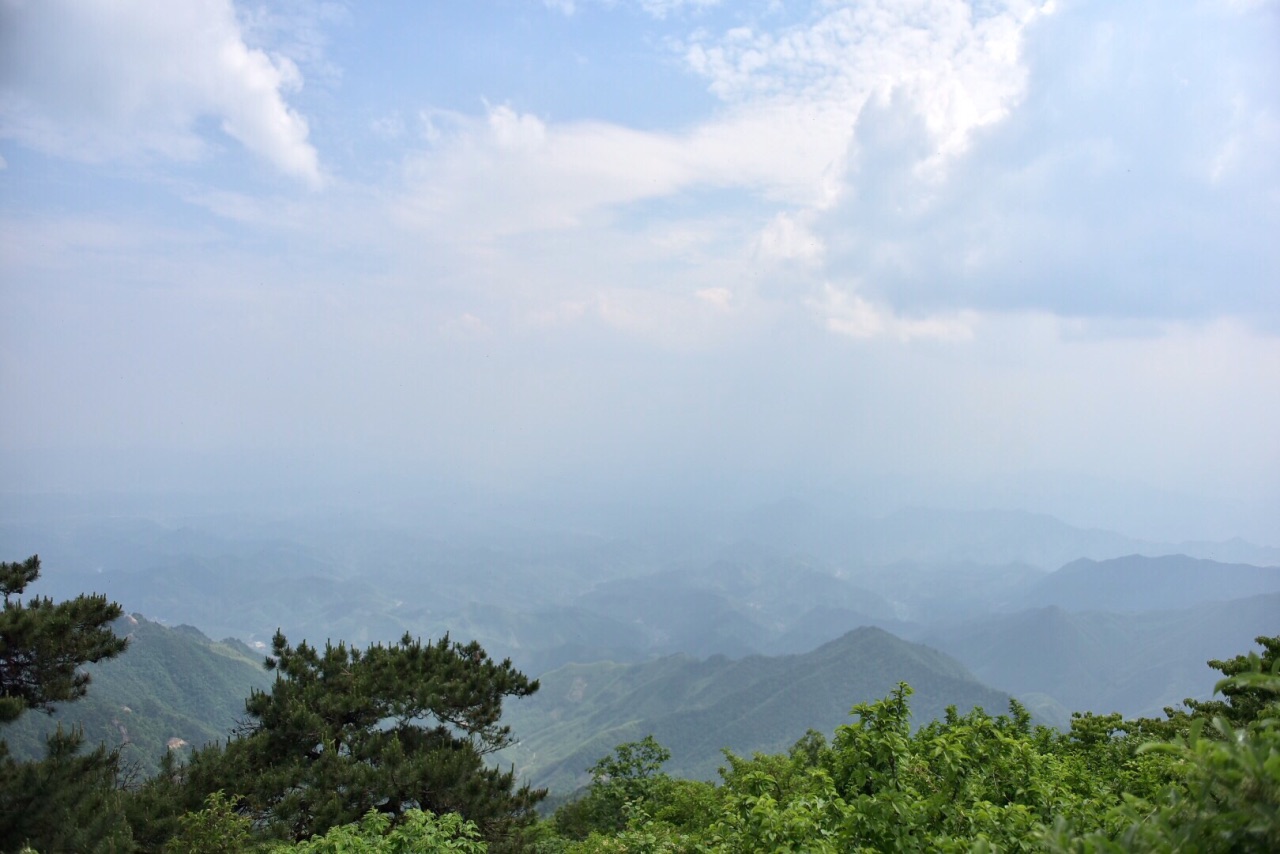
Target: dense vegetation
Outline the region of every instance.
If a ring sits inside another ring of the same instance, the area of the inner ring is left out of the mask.
[[[1075,714],[1066,732],[1038,726],[1016,701],[1004,715],[949,709],[938,720],[913,729],[910,686],[902,683],[881,700],[858,704],[830,738],[814,730],[784,752],[726,756],[719,783],[674,778],[661,771],[670,753],[652,736],[625,743],[590,767],[591,784],[541,821],[531,811],[543,793],[516,786],[515,773],[492,766],[484,757],[511,741],[501,717],[503,698],[528,695],[539,687],[507,662],[496,663],[477,645],[440,641],[424,645],[406,636],[398,644],[295,646],[277,634],[269,663],[276,681],[248,697],[245,724],[229,741],[199,750],[184,764],[170,758],[145,786],[120,787],[117,756],[106,750],[82,751],[80,734],[57,731],[49,740],[45,759],[19,762],[0,746],[0,850],[239,851],[371,852],[524,850],[552,854],[598,851],[638,852],[871,851],[897,850],[1106,852],[1135,850],[1280,851],[1280,637],[1259,637],[1263,652],[1210,663],[1226,677],[1217,686],[1222,698],[1169,710],[1163,719],[1123,720],[1120,715]],[[88,688],[79,664],[120,653],[125,645],[107,630],[120,609],[95,596],[64,603],[10,601],[39,575],[35,560],[0,568],[6,600],[0,631],[0,705],[10,717],[75,699]]]
[[[59,603],[45,597],[34,597],[23,603],[21,596],[40,574],[40,559],[36,555],[20,563],[0,563],[0,591],[5,599],[0,617],[0,724],[8,725],[30,711],[52,713],[58,705],[84,697],[90,680],[80,666],[120,655],[128,642],[115,636],[109,625],[123,613],[120,607],[101,596],[82,595]],[[129,829],[121,811],[122,795],[114,787],[119,768],[118,756],[103,747],[81,754],[82,734],[58,729],[48,740],[45,759],[20,763],[11,757],[6,740],[0,740],[0,849],[14,850],[27,839],[39,840],[48,850],[87,850],[96,845],[107,851],[127,844]]]
[[[376,644],[363,651],[339,643],[320,650],[305,643],[293,646],[278,633],[266,666],[278,676],[269,691],[255,691],[245,703],[248,718],[233,739],[196,751],[185,765],[170,764],[131,797],[135,836],[144,848],[160,849],[183,816],[217,793],[234,796],[236,813],[249,818],[261,836],[302,842],[359,819],[370,811],[398,819],[412,810],[460,814],[481,827],[489,839],[507,839],[533,818],[533,807],[545,793],[516,785],[515,774],[487,764],[485,756],[509,744],[510,730],[500,721],[503,698],[528,695],[539,687],[505,661],[497,664],[476,644],[451,643],[447,637],[427,646],[407,636],[395,645]]]

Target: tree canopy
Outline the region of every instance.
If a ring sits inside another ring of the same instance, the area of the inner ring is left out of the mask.
[[[122,614],[121,607],[100,595],[86,595],[56,603],[46,597],[35,597],[23,604],[21,596],[40,575],[40,559],[35,555],[22,562],[0,563],[0,592],[5,597],[0,619],[0,724],[11,723],[29,709],[52,713],[58,703],[74,701],[85,695],[91,678],[80,667],[118,655],[127,648],[127,639],[115,636],[110,624]],[[115,787],[119,757],[102,747],[81,754],[83,735],[78,731],[65,732],[61,728],[48,739],[44,760],[18,763],[10,757],[7,744],[0,739],[0,850],[15,850],[29,844],[51,851],[91,851],[127,849],[132,837]]]
[[[364,651],[339,642],[319,649],[304,642],[293,647],[277,632],[267,666],[278,676],[269,691],[255,691],[246,702],[247,719],[240,732],[225,745],[198,751],[180,775],[187,801],[221,789],[239,795],[240,809],[281,836],[301,840],[362,819],[370,810],[396,818],[412,810],[461,814],[492,837],[531,819],[532,809],[545,792],[516,786],[515,772],[490,766],[485,756],[510,744],[510,730],[500,722],[503,699],[531,694],[539,686],[506,661],[494,662],[477,643],[453,643],[447,636],[427,645],[406,635],[395,645],[374,644]]]
[[[81,666],[113,657],[126,650],[127,640],[116,636],[109,625],[123,614],[122,608],[101,595],[82,595],[70,600],[56,603],[47,597],[35,597],[23,604],[20,597],[40,573],[39,556],[33,556],[22,562],[0,562],[0,590],[5,600],[0,616],[0,723],[16,720],[26,709],[53,712],[56,703],[73,701],[85,695],[90,679]]]

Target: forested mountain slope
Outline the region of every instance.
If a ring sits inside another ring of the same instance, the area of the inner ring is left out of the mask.
[[[539,694],[510,704],[503,716],[521,743],[503,756],[532,781],[564,792],[586,781],[585,769],[619,743],[652,734],[673,753],[668,769],[673,775],[711,779],[723,761],[722,748],[741,753],[785,750],[810,728],[827,733],[846,720],[853,704],[884,696],[903,680],[916,690],[912,706],[918,724],[939,717],[950,703],[965,709],[980,705],[996,713],[1006,710],[1009,697],[978,682],[960,663],[933,649],[903,641],[877,628],[861,628],[806,654],[774,657],[752,656],[732,661],[720,656],[699,660],[680,655],[640,664],[593,663],[568,665],[542,676]]]
[[[273,679],[262,666],[264,656],[235,641],[215,642],[190,626],[169,628],[133,615],[117,621],[115,631],[130,638],[126,652],[114,659],[85,667],[93,678],[87,696],[75,703],[61,705],[52,717],[31,712],[5,730],[5,739],[18,758],[38,758],[44,754],[44,737],[61,723],[64,727],[83,726],[87,743],[121,748],[123,761],[145,774],[153,773],[171,742],[179,750],[226,738],[245,711],[245,699],[253,688],[265,688]]]

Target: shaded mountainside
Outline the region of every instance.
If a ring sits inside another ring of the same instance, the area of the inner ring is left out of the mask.
[[[216,643],[191,626],[168,628],[135,616],[122,617],[114,628],[131,639],[127,650],[116,659],[86,667],[93,679],[86,698],[59,706],[53,717],[30,712],[3,731],[11,751],[20,758],[38,758],[44,754],[44,738],[58,726],[83,726],[87,744],[103,743],[122,750],[123,760],[145,774],[153,773],[170,744],[182,750],[226,738],[238,720],[244,716],[244,702],[252,688],[266,688],[273,678],[262,666],[263,656],[235,640]]]
[[[531,783],[569,792],[587,781],[586,769],[620,742],[638,740],[651,733],[673,753],[666,770],[676,776],[713,779],[723,761],[722,748],[743,754],[784,751],[811,728],[828,735],[847,720],[853,704],[881,698],[903,680],[916,690],[911,706],[918,724],[939,717],[951,703],[964,710],[978,705],[996,713],[1006,711],[1009,696],[984,686],[957,661],[925,646],[908,643],[878,628],[861,628],[806,654],[774,657],[753,656],[732,661],[721,656],[700,660],[678,655],[640,664],[572,664],[543,675],[537,695],[509,705],[503,716],[521,742],[502,756],[501,762],[512,762]]]
[[[1222,563],[1178,554],[1153,557],[1134,555],[1102,561],[1080,559],[1069,563],[1038,581],[1025,592],[1023,600],[1025,606],[1057,606],[1071,611],[1102,610],[1121,612],[1171,610],[1190,607],[1204,602],[1225,601],[1258,594],[1280,592],[1280,567]]]
[[[944,649],[966,664],[984,682],[1012,693],[1051,722],[1062,723],[1070,710],[1123,713],[1127,716],[1161,716],[1163,707],[1178,704],[1187,698],[1203,698],[1219,676],[1204,663],[1209,659],[1228,657],[1251,646],[1256,636],[1280,634],[1280,592],[1206,604],[1187,609],[1141,613],[1071,612],[1056,606],[982,618],[962,625],[936,629],[920,640]]]

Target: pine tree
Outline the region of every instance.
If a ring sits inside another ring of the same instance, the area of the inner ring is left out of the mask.
[[[0,563],[0,591],[4,598],[3,611],[0,615],[0,724],[15,720],[28,708],[52,713],[57,702],[73,701],[85,695],[90,677],[80,669],[83,664],[114,657],[125,650],[128,640],[114,636],[110,624],[122,615],[122,608],[101,595],[82,595],[72,600],[55,603],[47,597],[36,597],[24,604],[18,598],[39,575],[40,565],[38,555],[19,563]]]
[[[510,729],[500,723],[502,699],[529,695],[539,687],[505,660],[497,664],[476,644],[451,643],[447,637],[425,645],[406,634],[396,645],[376,644],[363,651],[341,643],[318,649],[303,642],[294,648],[277,632],[267,664],[278,676],[270,691],[256,691],[246,702],[248,718],[240,734],[226,744],[198,751],[182,773],[187,801],[221,789],[241,796],[241,809],[276,833],[300,840],[361,819],[370,809],[396,818],[415,808],[438,814],[455,812],[476,823],[491,840],[532,818],[532,808],[546,793],[515,786],[515,773],[490,766],[484,756],[511,743]]]
[[[1260,718],[1269,707],[1273,707],[1277,699],[1275,694],[1244,679],[1230,679],[1251,672],[1274,673],[1280,668],[1280,635],[1255,637],[1255,642],[1263,648],[1262,655],[1252,652],[1226,660],[1209,660],[1207,664],[1227,677],[1221,684],[1222,700],[1199,701],[1190,699],[1184,702],[1193,714],[1208,718],[1220,716],[1235,727],[1243,726]]]
[[[57,703],[73,701],[85,695],[90,679],[80,666],[116,656],[125,650],[128,640],[116,637],[109,626],[123,610],[100,595],[83,595],[62,603],[38,597],[23,603],[20,597],[41,572],[39,558],[34,556],[21,563],[0,563],[0,592],[5,597],[0,619],[0,724],[13,722],[29,709],[52,713]],[[81,754],[83,736],[79,731],[65,732],[61,728],[48,739],[45,760],[18,763],[9,756],[7,744],[0,739],[0,850],[18,850],[27,844],[43,851],[130,851],[133,845],[116,786],[119,756],[102,748]]]

